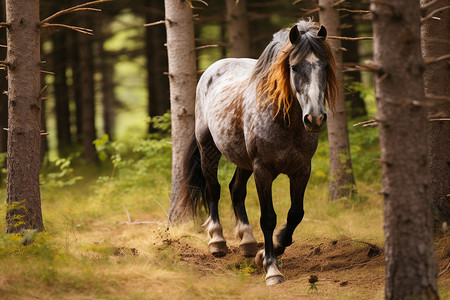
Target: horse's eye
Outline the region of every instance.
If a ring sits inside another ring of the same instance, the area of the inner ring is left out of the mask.
[[[297,72],[297,67],[295,66],[291,66],[291,70],[294,72]]]

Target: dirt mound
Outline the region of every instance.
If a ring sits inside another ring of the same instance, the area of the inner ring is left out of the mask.
[[[335,240],[324,240],[319,243],[317,241],[304,243],[295,243],[290,247],[287,248],[285,254],[280,257],[283,263],[283,268],[286,273],[295,276],[302,273],[307,272],[339,271],[365,267],[370,264],[373,267],[383,265],[383,261],[382,251],[378,246],[365,242],[352,240],[345,237]]]
[[[382,251],[378,246],[365,242],[352,240],[345,237],[336,240],[326,239],[317,239],[299,242],[295,243],[286,249],[285,253],[279,257],[279,263],[283,272],[287,278],[294,279],[300,277],[308,276],[311,274],[327,272],[346,271],[354,269],[382,267],[384,262]],[[224,273],[231,270],[237,272],[242,272],[260,277],[263,273],[262,269],[257,267],[253,258],[245,258],[241,256],[238,247],[233,246],[229,246],[229,252],[225,257],[217,258],[209,254],[207,245],[200,249],[192,245],[189,240],[182,238],[178,240],[172,240],[169,246],[175,251],[182,262],[198,272],[199,274],[207,276],[213,273]],[[258,248],[263,249],[263,243],[258,243]]]

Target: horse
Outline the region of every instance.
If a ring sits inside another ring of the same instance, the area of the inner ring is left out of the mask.
[[[237,167],[229,186],[236,222],[235,232],[240,241],[239,248],[243,256],[256,258],[257,263],[264,266],[266,285],[282,283],[285,279],[277,265],[277,259],[292,242],[292,234],[304,216],[303,203],[304,194],[311,171],[311,160],[317,148],[320,130],[325,124],[327,117],[324,107],[325,102],[332,110],[338,94],[338,83],[335,72],[335,62],[332,49],[328,41],[326,28],[310,20],[299,20],[292,28],[278,31],[257,60],[246,58],[226,58],[213,63],[202,75],[197,85],[195,111],[195,133],[184,159],[183,180],[174,209],[180,214],[190,211],[196,213],[203,203],[209,215],[204,225],[209,235],[209,251],[216,257],[225,256],[228,250],[219,219],[218,206],[220,187],[217,177],[219,161],[222,154]],[[272,201],[272,182],[280,173],[289,176],[291,204],[286,223],[273,236],[277,220]],[[245,208],[246,184],[253,172],[260,205],[260,226],[264,235],[264,249],[257,251],[257,245]]]

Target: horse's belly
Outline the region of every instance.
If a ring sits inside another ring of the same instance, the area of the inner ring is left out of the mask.
[[[219,126],[216,130],[211,130],[211,133],[216,146],[223,155],[230,161],[240,167],[248,170],[252,170],[252,164],[245,145],[245,139],[243,131],[239,128],[234,127],[230,124],[221,124],[226,126]]]

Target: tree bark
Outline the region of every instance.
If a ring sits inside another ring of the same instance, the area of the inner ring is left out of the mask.
[[[5,92],[6,92],[8,88],[6,74],[6,70],[0,70],[0,153],[7,153],[7,131],[2,129],[8,127],[8,98]],[[0,3],[0,16],[1,20],[6,20],[5,7],[5,1],[3,0]],[[0,45],[6,45],[6,30],[1,28],[0,33]],[[5,47],[0,47],[0,60],[6,60],[7,51]],[[0,170],[0,183],[1,183],[2,179],[2,175]],[[0,164],[0,169],[5,166]]]
[[[449,183],[450,173],[450,121],[433,121],[428,123],[429,168],[434,217],[436,226],[440,226],[444,222],[450,225],[450,187]],[[449,33],[449,13],[447,9],[434,15],[440,19],[431,18],[424,23],[421,28],[422,40],[422,51],[424,57],[439,57],[449,53],[448,41]],[[431,64],[426,67],[424,75],[425,91],[428,94],[440,95],[450,97],[449,82],[448,62],[444,59],[443,61]],[[428,111],[428,118],[450,118],[450,102],[437,104]],[[438,8],[444,6],[444,2],[439,2],[425,9],[424,16]],[[422,5],[430,2],[430,0],[421,0]]]
[[[227,10],[228,34],[228,39],[231,57],[241,58],[242,57],[250,57],[249,31],[248,27],[247,8],[247,0],[241,0],[238,2],[235,0],[226,0]]]
[[[60,156],[64,156],[68,154],[71,146],[70,118],[69,99],[69,94],[66,73],[66,69],[68,60],[67,55],[67,46],[66,31],[53,34],[52,38],[53,46],[53,50],[54,72],[55,72],[54,81],[55,108],[57,129],[58,151]]]
[[[81,101],[82,97],[81,94],[82,88],[81,81],[81,77],[80,60],[78,48],[78,37],[80,33],[71,31],[69,32],[70,40],[69,48],[70,62],[72,69],[72,76],[71,97],[73,97],[73,101],[75,104],[75,114],[76,136],[75,141],[77,145],[81,145],[83,143],[82,118],[82,106]]]
[[[169,215],[169,221],[175,220],[177,216],[173,215],[173,209],[177,196],[182,177],[182,158],[189,144],[189,140],[192,136],[194,132],[194,111],[195,93],[197,77],[196,72],[196,59],[194,37],[193,15],[191,9],[186,1],[174,0],[165,0],[167,43],[169,70],[170,92],[170,97],[172,117],[172,184]]]
[[[9,117],[7,171],[7,205],[6,220],[7,232],[12,233],[20,232],[27,229],[34,229],[40,231],[44,229],[42,217],[39,181],[40,157],[40,118],[41,110],[40,87],[40,42],[39,19],[39,0],[6,0],[6,20],[9,25],[7,33],[7,59],[9,63],[8,72],[8,107]]]
[[[97,156],[95,147],[93,142],[96,138],[95,117],[94,81],[94,75],[92,49],[92,41],[90,36],[83,34],[78,34],[78,41],[79,65],[81,90],[80,96],[81,108],[81,124],[83,144],[83,151],[82,156],[88,163],[97,162]],[[79,27],[89,28],[86,17],[82,16],[79,22]]]
[[[327,106],[327,127],[329,144],[330,162],[330,174],[331,178],[329,192],[329,199],[334,200],[343,197],[349,197],[356,193],[356,188],[353,173],[350,152],[350,147],[348,135],[347,121],[344,94],[342,89],[340,89],[339,98],[335,105],[335,113]],[[333,0],[319,0],[319,5],[321,9],[319,13],[321,23],[327,28],[328,35],[339,36],[340,21],[338,12],[333,5],[336,2]],[[338,80],[342,83],[343,77],[341,69],[342,59],[342,54],[340,50],[341,46],[340,40],[331,40],[330,42],[334,50],[337,68],[336,73]]]
[[[368,115],[367,114],[366,108],[364,100],[361,96],[359,91],[353,91],[355,92],[348,93],[345,97],[346,102],[350,102],[350,117],[355,118]],[[342,59],[344,63],[359,63],[360,58],[359,53],[358,41],[342,40],[342,47],[347,50],[342,52]],[[353,13],[348,13],[341,18],[342,24],[346,27],[341,29],[342,36],[347,37],[358,37],[358,33],[356,29],[357,24],[357,20],[355,20]],[[346,86],[354,82],[361,82],[361,72],[347,72],[345,80]],[[349,9],[357,9],[355,3],[350,1],[349,4]]]
[[[115,105],[114,82],[114,65],[109,56],[104,46],[105,40],[109,31],[104,27],[110,28],[107,25],[109,21],[105,19],[100,26],[99,31],[102,35],[102,37],[98,43],[99,54],[100,64],[101,79],[102,101],[102,109],[103,127],[104,133],[108,135],[110,140],[115,137]]]
[[[433,225],[429,184],[427,156],[427,125],[426,110],[423,106],[414,104],[424,102],[424,85],[423,76],[424,64],[421,53],[420,24],[420,12],[419,1],[396,0],[388,2],[371,2],[371,9],[373,20],[374,42],[374,62],[381,70],[376,74],[375,85],[378,113],[377,121],[379,125],[383,183],[385,230],[386,281],[385,290],[386,299],[438,299],[436,279],[436,265],[433,242]]]
[[[166,49],[164,45],[165,39],[165,31],[163,26],[158,25],[149,27],[146,30],[145,43],[145,53],[147,61],[147,67],[148,109],[148,113],[150,117],[158,116],[162,115],[170,109],[169,78],[163,73],[168,71],[168,58]],[[147,0],[147,5],[150,9],[150,13],[147,16],[147,23],[153,22],[156,20],[164,19],[164,3],[160,0]],[[149,134],[155,131],[151,122],[149,125]]]

